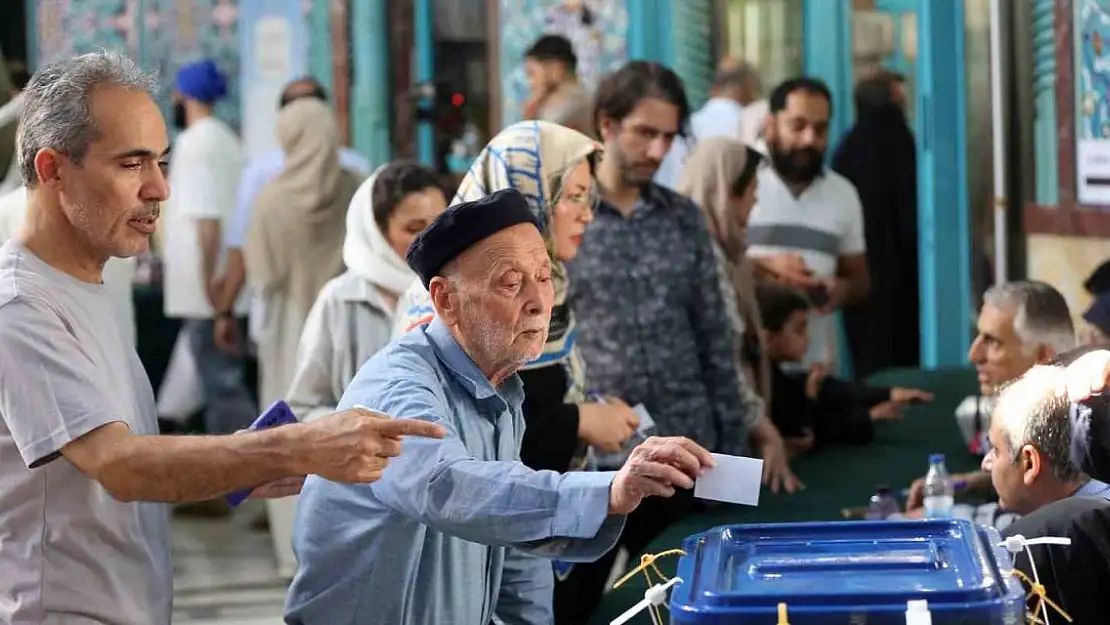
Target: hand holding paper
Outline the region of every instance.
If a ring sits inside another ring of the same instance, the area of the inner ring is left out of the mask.
[[[653,496],[671,497],[676,487],[688,489],[693,487],[696,479],[715,464],[711,454],[692,440],[682,437],[652,437],[636,447],[615,477],[610,488],[610,514],[628,514],[636,508],[644,497]]]
[[[697,498],[754,506],[758,505],[763,469],[763,460],[759,459],[721,454],[711,454],[717,465],[697,478],[694,494]]]

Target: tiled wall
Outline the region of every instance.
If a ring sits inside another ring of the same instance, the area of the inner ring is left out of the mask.
[[[230,96],[216,109],[218,115],[237,127],[240,119],[238,84],[238,0],[27,0],[35,3],[36,31],[36,58],[38,66],[64,57],[103,48],[123,49],[149,70],[157,70],[165,86],[159,100],[165,113],[169,112],[169,95],[172,89],[172,79],[180,64],[206,57],[215,60],[229,77]],[[306,15],[312,0],[305,0]]]
[[[500,63],[502,88],[502,123],[507,125],[520,119],[522,107],[528,96],[528,88],[523,65],[523,54],[543,32],[561,33],[572,41],[578,61],[578,72],[585,86],[592,91],[600,77],[620,67],[628,58],[626,44],[628,17],[625,0],[499,0],[501,35]],[[584,11],[588,18],[583,20]]]

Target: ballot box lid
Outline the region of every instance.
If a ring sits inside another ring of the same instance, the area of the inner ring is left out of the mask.
[[[686,538],[677,574],[683,581],[674,588],[671,597],[672,624],[774,623],[778,604],[786,603],[791,625],[813,622],[834,622],[903,623],[908,600],[928,600],[934,623],[1021,623],[1024,612],[1024,589],[1012,573],[1011,556],[998,544],[1002,541],[997,530],[954,519],[944,520],[726,525]]]

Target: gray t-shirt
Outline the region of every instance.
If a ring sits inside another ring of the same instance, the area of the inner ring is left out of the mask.
[[[164,504],[120,502],[59,454],[64,445],[107,423],[123,421],[137,434],[158,434],[154,395],[136,351],[122,335],[110,294],[101,286],[84,283],[45,264],[19,243],[12,241],[0,248],[0,625],[169,625],[172,605],[172,572],[168,536],[168,509]]]

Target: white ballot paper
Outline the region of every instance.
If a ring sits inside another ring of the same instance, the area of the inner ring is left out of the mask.
[[[631,409],[639,417],[639,425],[637,431],[640,435],[645,437],[649,435],[649,431],[654,428],[655,424],[645,407],[641,404],[638,404]]]
[[[708,470],[705,474],[697,478],[694,490],[695,497],[705,499],[753,506],[757,506],[761,489],[763,460],[761,459],[713,453],[712,455],[718,466]]]

